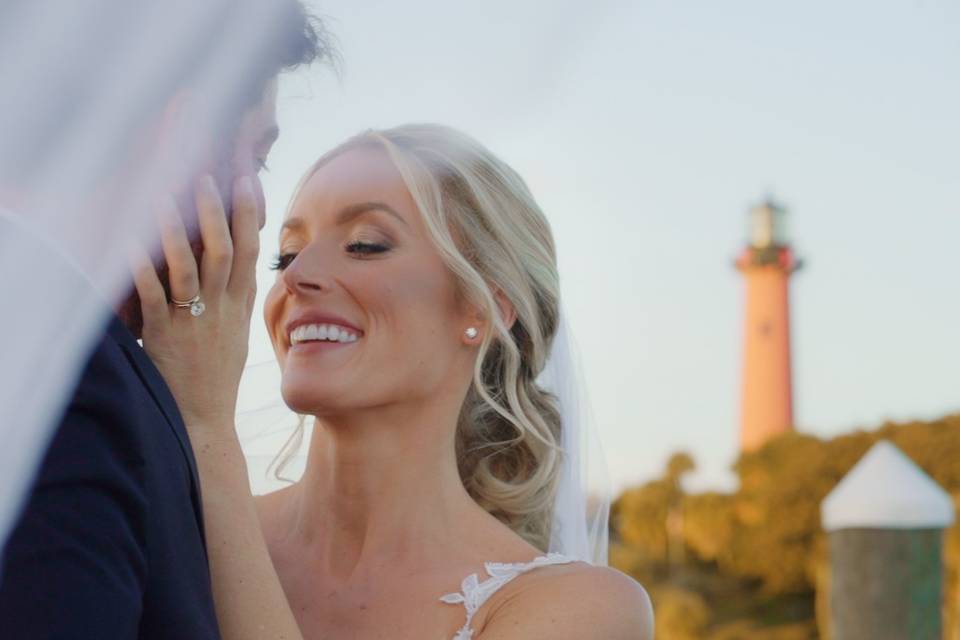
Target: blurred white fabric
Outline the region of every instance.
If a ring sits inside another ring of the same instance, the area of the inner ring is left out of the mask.
[[[0,549],[6,539],[54,427],[77,380],[85,357],[104,327],[112,306],[131,289],[127,255],[134,242],[152,242],[148,195],[190,176],[201,151],[190,129],[233,118],[249,79],[249,68],[263,56],[265,44],[274,36],[271,3],[245,0],[125,0],[42,0],[6,0],[0,7],[0,159],[0,204],[8,210],[0,219],[0,387]],[[136,146],[186,75],[192,87],[203,87],[203,98],[180,126],[184,136],[167,154],[148,148],[143,167],[123,162],[130,157],[143,157],[144,149]]]
[[[55,425],[80,374],[80,368],[116,304],[130,289],[127,251],[138,242],[154,243],[150,210],[151,195],[187,180],[195,173],[202,137],[189,134],[230,118],[275,23],[272,3],[253,0],[126,0],[43,0],[8,0],[0,6],[0,192],[0,206],[10,210],[0,218],[0,295],[5,313],[0,316],[0,547],[4,543]],[[598,560],[595,550],[604,549],[608,494],[587,524],[586,464],[590,450],[577,448],[590,438],[571,426],[583,413],[566,373],[554,371],[565,419],[564,448],[569,453],[558,505],[556,539],[565,554]],[[186,74],[204,92],[172,149],[156,150],[142,166],[124,162]],[[297,422],[277,400],[268,400],[241,418],[256,432],[247,447],[254,486],[261,492],[272,486],[266,482],[266,468]],[[303,469],[303,452],[285,470],[293,478]],[[261,387],[279,398],[279,381]],[[245,401],[256,402],[257,392],[242,391]]]
[[[539,384],[555,395],[559,402],[562,425],[562,448],[565,456],[561,481],[555,503],[553,525],[548,551],[587,561],[600,566],[606,566],[608,561],[609,515],[612,493],[607,465],[586,391],[581,359],[571,330],[565,314],[561,314],[560,326],[545,368],[538,379]]]
[[[0,320],[3,357],[0,361],[0,483],[0,540],[4,539],[51,434],[50,428],[59,416],[67,400],[67,394],[77,380],[91,341],[106,318],[109,308],[98,296],[93,286],[65,256],[28,226],[20,215],[0,210],[0,296],[4,301],[4,313]]]

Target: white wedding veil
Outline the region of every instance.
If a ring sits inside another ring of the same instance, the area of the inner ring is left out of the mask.
[[[0,552],[89,352],[102,333],[113,307],[129,290],[128,250],[143,241],[154,244],[148,194],[193,174],[202,153],[189,128],[232,118],[250,80],[250,70],[283,32],[274,0],[5,0],[0,6],[0,214],[0,430]],[[591,463],[598,451],[587,447],[593,439],[577,389],[575,371],[552,358],[544,375],[560,399],[564,420],[564,465],[550,550],[605,562],[607,494],[593,492],[591,479],[600,468]],[[185,134],[174,155],[159,155],[149,164],[134,166],[120,162],[187,74],[205,96],[190,121],[181,123]],[[247,412],[246,421],[258,424],[251,460],[272,459],[288,428],[288,415],[280,419],[268,400],[268,411]],[[561,332],[554,348],[570,344]],[[266,465],[251,464],[255,474]]]
[[[154,243],[146,195],[178,178],[191,175],[201,152],[189,134],[192,125],[223,122],[237,115],[238,103],[250,84],[251,73],[282,34],[276,3],[257,0],[5,0],[0,6],[0,298],[0,515],[0,552],[88,353],[104,329],[112,305],[126,295],[130,285],[128,251],[136,242]],[[166,156],[159,153],[142,167],[122,163],[183,81],[204,89],[188,120],[180,123],[183,144]]]
[[[561,445],[564,457],[560,484],[554,504],[554,511],[549,550],[602,566],[608,563],[609,513],[612,495],[607,466],[589,402],[581,361],[566,315],[561,313],[559,326],[544,370],[538,378],[538,383],[553,394],[558,400],[561,418]]]

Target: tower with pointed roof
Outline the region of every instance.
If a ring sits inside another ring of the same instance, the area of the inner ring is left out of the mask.
[[[802,265],[790,245],[786,227],[787,211],[768,198],[749,211],[749,232],[748,243],[736,260],[736,267],[744,277],[746,289],[743,335],[740,442],[741,451],[753,451],[776,435],[792,430],[794,425],[790,322],[790,276]]]
[[[954,499],[893,443],[881,439],[866,453],[821,503],[821,522],[828,535],[829,567],[818,580],[818,599],[822,597],[818,615],[834,640],[877,640],[881,638],[931,639],[944,637],[944,530],[955,522]]]

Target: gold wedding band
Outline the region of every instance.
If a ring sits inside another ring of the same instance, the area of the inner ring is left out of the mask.
[[[188,308],[192,316],[196,317],[200,316],[205,310],[205,306],[203,302],[201,302],[200,295],[198,294],[188,301],[182,301],[171,298],[171,303],[177,308]]]
[[[188,308],[200,301],[200,295],[198,294],[191,299],[187,301],[181,301],[171,297],[171,303],[175,306],[179,308]]]

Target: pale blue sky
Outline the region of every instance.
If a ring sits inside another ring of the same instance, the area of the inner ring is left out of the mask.
[[[482,3],[325,0],[315,4],[340,42],[345,65],[341,81],[316,68],[288,78],[282,83],[279,114],[282,132],[265,179],[271,217],[264,238],[264,266],[275,250],[276,231],[288,198],[303,169],[325,150],[364,128],[428,120],[459,127],[481,140],[524,175],[552,223],[558,243],[564,294],[584,359],[589,387],[615,486],[620,487],[656,476],[670,451],[687,448],[701,464],[692,486],[731,487],[729,468],[737,450],[741,283],[731,264],[745,237],[747,207],[769,191],[790,208],[795,247],[809,264],[793,281],[796,420],[804,431],[827,435],[858,427],[874,427],[886,418],[932,417],[960,409],[960,292],[956,245],[960,236],[960,4],[953,0],[810,0],[798,4],[765,0],[592,2],[488,0]],[[252,339],[253,362],[273,357],[258,321]],[[263,270],[260,291],[265,292],[273,275]]]

